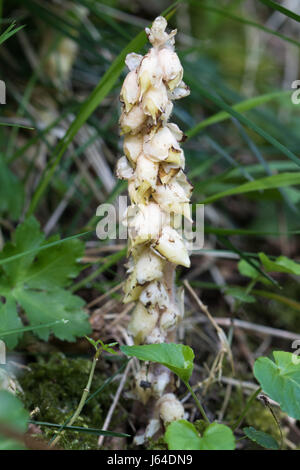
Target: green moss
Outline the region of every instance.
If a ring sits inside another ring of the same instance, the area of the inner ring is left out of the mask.
[[[281,437],[279,429],[269,409],[266,408],[263,404],[256,400],[248,411],[241,426],[241,428],[248,426],[252,426],[256,429],[267,433],[274,437],[279,444],[281,440]],[[245,397],[241,394],[241,390],[239,389],[233,391],[226,416],[226,421],[233,423],[239,418],[244,408],[246,402]],[[279,423],[284,415],[281,411],[276,409],[275,412]],[[282,429],[283,434],[285,434],[283,427]]]
[[[168,450],[168,448],[163,436],[162,436],[155,440],[149,439],[148,445],[147,446],[147,450]]]
[[[30,369],[19,380],[24,393],[20,396],[29,412],[38,407],[39,411],[36,416],[36,420],[58,424],[64,423],[75,411],[87,382],[92,361],[84,359],[69,359],[60,353],[56,353],[47,361],[43,358],[39,358],[38,362],[29,364]],[[84,407],[80,416],[74,424],[83,427],[92,427],[101,429],[106,414],[111,404],[111,399],[110,395],[115,393],[117,385],[111,384]],[[98,437],[92,434],[75,432],[71,434],[68,430],[61,437],[59,446],[69,449],[79,449],[84,450],[97,448]],[[91,389],[91,393],[96,391],[107,377],[96,370]],[[50,439],[53,435],[53,429],[42,427],[46,438]],[[110,426],[113,430],[113,422]]]

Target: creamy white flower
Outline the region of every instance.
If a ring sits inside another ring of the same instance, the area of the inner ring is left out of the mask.
[[[136,269],[134,269],[132,273],[128,276],[124,284],[123,290],[125,295],[123,301],[125,303],[133,302],[138,300],[141,293],[143,289],[143,286],[139,285],[137,280],[136,273]]]
[[[141,285],[154,280],[160,279],[163,275],[163,271],[164,263],[162,259],[158,256],[150,249],[146,248],[138,258],[136,264],[136,272],[137,282]]]
[[[189,199],[193,188],[188,182],[183,172],[181,170],[177,175],[168,182],[168,184],[162,185],[157,185],[153,193],[153,197],[156,202],[160,205],[160,207],[166,211],[175,213],[176,214],[181,214],[185,216],[192,221],[191,216],[191,212],[189,203]]]
[[[168,122],[173,108],[173,100],[189,95],[189,89],[182,80],[183,68],[173,46],[176,29],[168,34],[166,30],[167,23],[164,17],[157,17],[150,29],[146,28],[146,32],[153,46],[144,57],[133,53],[126,56],[126,63],[130,71],[125,79],[121,92],[121,99],[124,103],[120,120],[120,124],[124,139],[124,155],[119,161],[116,172],[119,178],[128,180],[128,188],[131,204],[127,209],[124,221],[129,233],[128,252],[130,259],[128,264],[127,279],[124,284],[124,302],[137,302],[129,326],[129,331],[132,335],[135,343],[153,344],[173,340],[169,332],[173,330],[184,314],[182,295],[178,296],[172,283],[172,275],[175,265],[190,266],[190,261],[185,242],[177,230],[183,215],[191,221],[191,216],[189,204],[192,188],[183,171],[185,164],[184,154],[179,143],[183,141],[185,136],[176,124]],[[165,391],[170,382],[170,371],[160,366],[152,364],[149,370],[143,366],[137,374],[136,394],[144,404],[150,397],[159,398]],[[155,415],[140,440],[142,442],[159,429],[160,419],[166,424],[184,416],[183,407],[173,394],[168,393],[160,399],[155,410]]]
[[[130,53],[126,55],[125,63],[130,71],[135,70],[140,64],[143,58],[143,56],[139,54],[134,53]]]
[[[179,166],[182,162],[183,152],[180,147],[177,141],[175,136],[172,132],[168,127],[161,127],[153,134],[146,135],[144,140],[143,149],[144,153],[152,159],[159,162],[162,161],[173,163]]]
[[[190,267],[190,261],[187,249],[184,242],[182,238],[178,233],[178,232],[169,226],[164,226],[162,230],[161,235],[155,245],[155,249],[168,259],[170,262],[187,267]]]
[[[116,170],[116,176],[120,179],[128,179],[132,178],[134,171],[132,167],[126,157],[125,155],[118,160]]]
[[[175,137],[177,141],[178,142],[182,142],[184,138],[184,134],[180,129],[177,124],[173,123],[167,123],[167,126]]]
[[[166,335],[165,333],[160,330],[160,328],[156,327],[152,330],[152,331],[145,339],[145,344],[159,344],[165,341]]]
[[[151,86],[157,88],[161,85],[162,81],[162,70],[159,63],[157,50],[151,49],[145,56],[141,62],[138,72],[138,82],[140,86],[141,91],[140,96],[142,98],[144,94]]]
[[[128,113],[124,112],[121,115],[120,120],[120,124],[121,130],[123,134],[129,133],[135,134],[139,133],[145,122],[147,118],[145,114],[141,105],[134,105]]]
[[[151,185],[152,189],[156,187],[159,165],[158,163],[154,162],[148,158],[142,152],[137,159],[136,171],[136,175],[138,179],[138,184],[145,187],[147,190]]]
[[[162,83],[161,87],[155,88],[152,85],[144,95],[142,102],[143,109],[146,114],[152,117],[154,123],[156,124],[157,120],[166,109],[169,101],[167,92],[165,87]]]
[[[157,239],[161,231],[166,219],[166,215],[161,210],[158,204],[150,203],[146,205],[141,204],[129,206],[126,211],[124,224],[128,226],[129,234],[133,245],[134,245]]]
[[[174,30],[169,34],[166,33],[165,30],[167,26],[167,22],[165,18],[161,16],[158,16],[154,21],[152,25],[151,29],[147,28],[145,30],[149,40],[154,47],[158,47],[166,43],[171,46],[173,45],[174,41],[172,41],[173,36],[175,36],[178,30]]]
[[[188,86],[182,81],[173,89],[168,92],[170,99],[175,100],[183,98],[189,95],[190,94],[190,90]]]
[[[138,82],[137,70],[132,70],[134,71],[129,72],[124,80],[120,95],[120,99],[124,104],[126,113],[128,113],[137,102],[138,102],[140,93],[140,88]]]
[[[158,401],[157,406],[159,410],[159,414],[165,425],[166,424],[178,420],[183,419],[184,415],[184,410],[183,406],[173,393],[169,393],[165,395]]]
[[[137,159],[139,155],[142,151],[143,145],[143,136],[142,134],[130,135],[132,134],[127,134],[124,139],[123,149],[126,156],[133,164],[136,163]]]
[[[129,333],[133,336],[136,344],[143,343],[145,339],[152,331],[154,329],[158,319],[158,312],[155,310],[150,310],[144,307],[142,303],[138,302],[133,312],[128,328]]]
[[[162,69],[163,73],[163,79],[166,84],[171,91],[181,82],[183,74],[183,68],[178,57],[176,53],[169,48],[164,48],[159,51],[159,63]]]
[[[160,308],[167,308],[169,305],[169,298],[168,293],[164,285],[161,281],[153,281],[144,288],[140,296],[140,301],[147,307],[153,307],[157,306]]]

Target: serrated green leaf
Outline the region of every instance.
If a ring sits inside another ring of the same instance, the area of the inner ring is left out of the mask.
[[[76,238],[66,243],[54,246],[50,249],[39,253],[37,261],[32,265],[30,267],[23,278],[27,285],[34,288],[46,289],[51,288],[56,286],[61,287],[67,287],[75,277],[77,277],[81,269],[81,267],[77,260],[83,256],[84,250],[84,246],[82,242]],[[49,241],[50,243],[54,241],[53,237]],[[55,240],[59,239],[55,236]]]
[[[30,250],[35,250],[44,242],[44,235],[40,232],[40,227],[37,221],[34,217],[29,217],[23,224],[19,224],[12,237],[12,241],[5,244],[4,248],[0,255],[0,260]],[[34,260],[35,252],[31,251],[32,252],[16,261],[3,265],[3,269],[10,280],[12,281],[13,285],[17,284]]]
[[[169,450],[234,450],[235,446],[235,439],[231,429],[225,425],[216,423],[208,425],[201,438],[193,424],[185,420],[179,420],[171,423],[168,427],[165,434],[165,441],[167,442]]]
[[[261,386],[264,392],[273,400],[279,403],[282,410],[295,419],[300,419],[300,362],[299,357],[292,353],[281,351],[273,352],[275,362],[266,357],[261,357],[256,360],[254,366],[254,374]]]
[[[261,252],[260,254],[259,252],[259,257],[266,270],[269,272],[280,272],[298,275],[300,275],[300,264],[295,262],[287,257],[283,256],[279,256],[275,261],[270,260],[266,254]]]
[[[0,393],[0,424],[8,427],[11,429],[22,433],[26,431],[29,414],[24,408],[20,400],[11,393],[7,391],[2,390]],[[24,446],[21,444],[0,434],[0,450],[15,450],[24,449]]]
[[[58,320],[68,320],[68,324],[59,323],[49,328],[46,327],[35,331],[35,334],[42,339],[47,341],[51,331],[61,340],[74,341],[77,336],[82,336],[90,332],[90,328],[87,321],[87,317],[83,309],[84,302],[80,297],[72,295],[69,291],[57,288],[47,292],[38,292],[33,290],[25,289],[19,290],[15,292],[15,297],[24,310],[28,318],[31,325],[38,325],[42,323]]]
[[[158,344],[154,344],[135,346],[121,346],[122,352],[128,356],[132,356],[144,361],[148,361],[160,363],[168,368],[172,371],[185,382],[188,382],[192,374],[193,368],[194,352],[190,347],[185,345],[172,343],[162,343]]]
[[[22,323],[17,311],[16,302],[12,297],[8,296],[6,299],[6,303],[0,305],[0,338],[2,333],[8,330],[11,330],[22,327]],[[12,335],[11,335],[5,339],[5,343],[8,348],[12,349],[17,345],[19,338],[23,334],[17,333]]]
[[[1,322],[0,335],[8,330],[12,330],[22,327],[17,311],[17,304],[23,308],[31,327],[50,323],[42,328],[34,329],[34,334],[46,341],[52,332],[61,340],[74,341],[76,337],[89,333],[90,329],[87,316],[83,309],[83,300],[64,289],[80,271],[81,267],[77,261],[83,255],[83,243],[77,239],[68,240],[61,244],[56,244],[59,238],[53,237],[49,240],[54,245],[43,250],[46,242],[44,235],[40,230],[39,224],[34,217],[30,217],[22,224],[17,227],[12,240],[6,244],[1,254],[0,259],[6,259],[27,251],[25,255],[0,266],[0,294],[6,299],[6,303],[0,306],[0,316]],[[14,347],[23,333],[17,333],[4,338],[9,347]],[[68,320],[67,324],[60,320]]]
[[[278,450],[279,446],[276,440],[270,435],[262,431],[258,431],[253,427],[244,427],[243,430],[247,437],[261,446],[268,449],[274,450]]]

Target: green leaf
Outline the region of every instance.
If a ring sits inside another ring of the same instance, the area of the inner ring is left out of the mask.
[[[225,10],[216,8],[212,6],[205,5],[201,2],[201,7],[206,10],[211,11],[229,18],[233,20],[261,30],[264,31],[269,34],[274,35],[278,37],[299,47],[300,43],[297,41],[278,32],[253,21],[249,20],[246,18],[235,15],[230,12],[229,9]]]
[[[277,188],[300,184],[300,172],[296,173],[283,173],[270,176],[266,177],[242,184],[242,185],[234,187],[222,192],[209,197],[202,201],[203,204],[207,204],[215,201],[224,197],[238,194],[242,194],[255,191],[271,189],[277,189]]]
[[[52,322],[56,320],[68,320],[68,323],[61,322],[56,324],[50,328],[46,327],[35,331],[35,334],[40,338],[47,341],[51,332],[58,338],[62,340],[75,341],[76,337],[82,336],[90,331],[87,321],[87,317],[82,308],[85,302],[79,297],[71,294],[69,291],[61,289],[53,289],[48,292],[40,292],[22,289],[15,292],[15,298],[24,310],[31,325],[40,325],[41,323]]]
[[[170,424],[169,424],[165,433],[164,438],[169,450],[199,450],[200,444],[201,439],[194,425],[186,420],[177,420],[179,421],[174,421]]]
[[[18,308],[22,307],[30,324],[30,327],[39,338],[46,340],[52,332],[61,340],[74,341],[76,337],[89,333],[90,329],[87,316],[83,309],[84,301],[65,289],[79,273],[82,268],[77,261],[82,256],[84,247],[83,243],[77,239],[72,239],[60,244],[57,237],[51,237],[51,247],[47,247],[44,235],[41,231],[38,223],[35,218],[31,217],[17,227],[12,240],[6,244],[0,256],[0,288],[1,294],[5,299],[5,303],[0,305],[0,336],[8,330],[20,329],[21,331],[4,337],[9,348],[14,348],[23,333],[22,329],[23,325],[18,315]],[[1,267],[1,261],[11,258],[10,262],[4,263]],[[40,328],[36,328],[43,324],[47,324]],[[17,256],[23,253],[22,257]]]
[[[0,153],[0,214],[8,214],[12,220],[17,220],[20,216],[22,209],[24,201],[24,190],[23,186],[13,173],[10,170],[4,160],[3,156]]]
[[[249,279],[254,279],[267,285],[271,285],[270,281],[261,275],[260,275],[259,271],[255,269],[252,265],[251,265],[245,260],[243,259],[239,261],[238,266],[239,271],[242,275],[251,278]],[[257,265],[259,269],[259,264],[254,260],[251,261],[255,264],[257,264]]]
[[[20,30],[24,28],[24,25],[15,28],[15,22],[13,22],[0,36],[0,45],[3,43],[13,35],[17,33]]]
[[[200,450],[235,450],[235,439],[232,430],[228,426],[221,424],[213,423],[207,427],[201,439]]]
[[[84,433],[94,434],[99,436],[101,435],[105,436],[118,437],[131,437],[129,434],[113,432],[114,431],[109,431],[93,428],[88,428],[77,426],[71,426],[65,425],[63,429],[71,431],[76,431]],[[60,429],[61,427],[62,426],[54,423],[35,421],[30,421],[30,422],[39,426],[44,426],[49,427],[56,428]]]
[[[7,427],[12,430],[22,433],[26,431],[29,416],[28,412],[24,409],[23,405],[20,400],[11,393],[7,391],[2,390],[0,393],[0,425]],[[0,450],[15,450],[24,449],[24,446],[21,444],[0,434]]]
[[[258,431],[253,427],[244,427],[243,430],[247,437],[261,446],[268,449],[274,450],[278,450],[279,446],[276,440],[270,435],[262,431]]]
[[[242,302],[248,303],[252,303],[255,302],[255,297],[249,294],[247,294],[243,288],[235,287],[229,287],[225,289],[226,293],[227,294]],[[252,268],[253,270],[255,269],[253,268]]]
[[[281,153],[285,155],[299,166],[300,166],[300,161],[299,157],[267,132],[250,119],[239,113],[235,110],[223,100],[208,91],[206,87],[201,84],[192,74],[186,74],[187,70],[185,73],[186,82],[203,96],[207,99],[213,102],[214,104],[230,114],[231,116],[235,118],[241,123],[251,129],[263,138],[273,146]]]
[[[271,0],[258,0],[262,3],[263,3],[271,8],[280,12],[296,21],[300,22],[300,16],[290,10],[289,10],[276,2],[275,2]]]
[[[262,252],[260,254],[259,252],[259,257],[266,270],[269,272],[280,272],[298,275],[300,275],[300,264],[295,262],[287,257],[283,256],[279,256],[275,261],[270,260],[266,254]]]
[[[268,102],[274,99],[279,98],[288,94],[292,94],[290,90],[288,91],[283,91],[273,92],[259,96],[247,99],[233,105],[232,104],[232,109],[239,112],[244,112],[250,110]],[[230,118],[230,113],[223,111],[219,111],[213,115],[203,120],[198,124],[186,132],[188,139],[193,137],[202,130],[209,126],[213,124],[218,123]]]
[[[11,330],[22,327],[22,322],[17,312],[16,303],[12,296],[7,296],[5,304],[0,304],[0,335],[8,330]],[[13,349],[17,345],[19,338],[23,335],[20,333],[16,333],[5,338],[5,343],[8,348]]]
[[[295,419],[300,419],[300,362],[298,357],[294,354],[288,352],[278,351],[273,352],[275,362],[266,357],[261,357],[256,360],[254,366],[254,374],[261,386],[264,392],[269,395],[269,397],[279,403],[282,410]]]
[[[188,382],[192,374],[194,354],[193,350],[188,346],[180,344],[170,343],[161,343],[159,344],[154,344],[135,346],[121,346],[122,352],[128,356],[132,356],[144,361],[156,362],[165,366],[175,373],[184,382]]]
[[[185,420],[179,420],[171,423],[168,427],[165,434],[165,440],[168,445],[168,450],[234,450],[235,446],[235,438],[230,428],[222,424],[213,423],[208,426],[204,432],[201,438],[194,425]]]

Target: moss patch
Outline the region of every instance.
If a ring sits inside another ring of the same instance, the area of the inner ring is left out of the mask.
[[[92,361],[85,359],[69,359],[60,353],[56,353],[47,360],[40,357],[36,363],[29,364],[30,370],[18,379],[24,392],[20,397],[29,411],[39,408],[39,412],[35,416],[36,420],[58,424],[64,423],[75,411],[87,382]],[[73,425],[102,429],[103,421],[111,403],[110,395],[115,393],[117,384],[110,384],[84,407],[80,416]],[[74,432],[63,432],[60,441],[60,446],[64,448],[85,450],[97,448],[98,436],[86,433]],[[107,377],[96,370],[91,389],[91,393],[95,392],[103,383]],[[42,427],[46,439],[50,439],[53,435],[53,428]],[[113,429],[114,422],[109,426]]]

